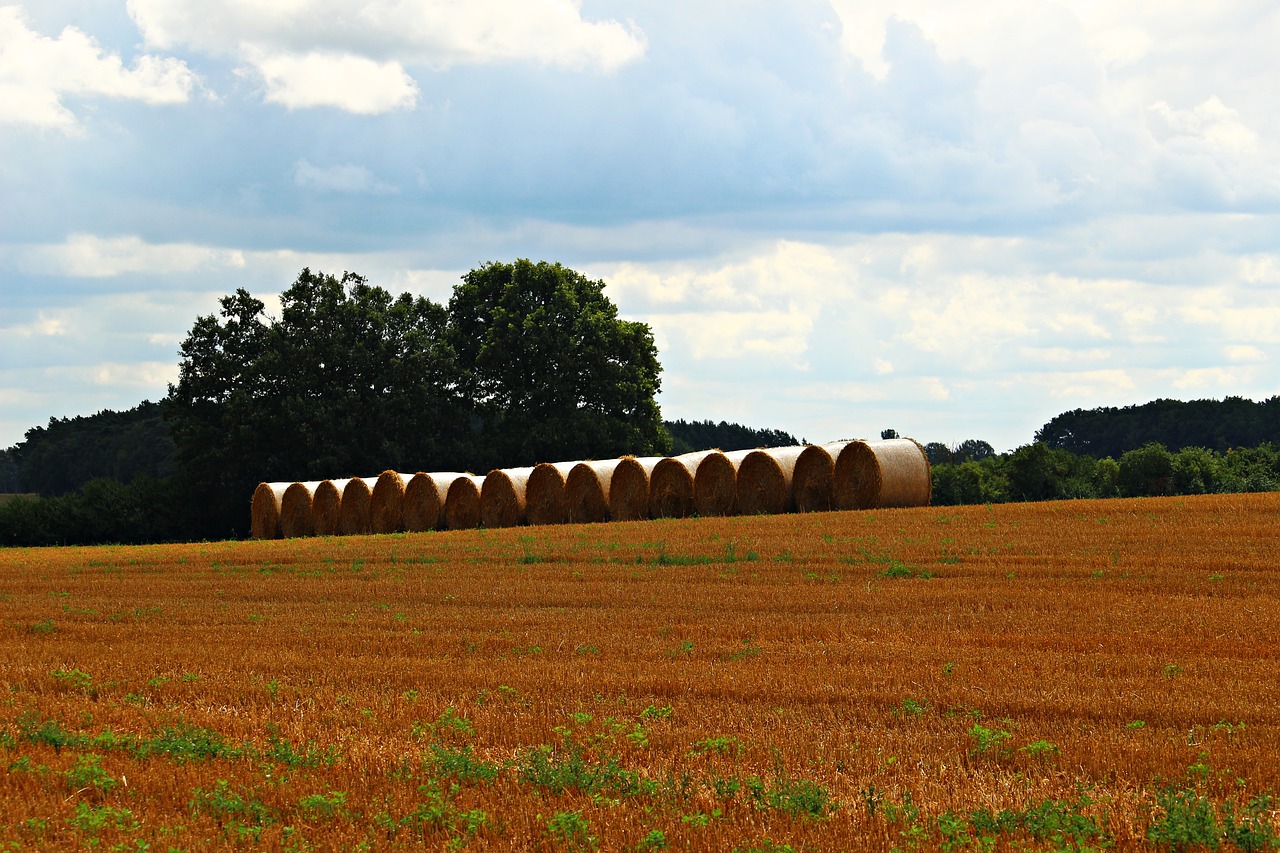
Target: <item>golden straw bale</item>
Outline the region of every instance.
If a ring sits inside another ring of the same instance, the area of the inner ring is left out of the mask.
[[[481,492],[481,522],[486,527],[493,528],[517,526],[527,522],[526,504],[526,493],[528,478],[534,469],[530,467],[513,469],[494,469],[485,476]]]
[[[794,471],[797,460],[804,450],[804,445],[790,447],[764,448],[748,453],[738,466],[736,483],[737,501],[737,511],[744,515],[779,514],[792,511],[795,505],[793,489]]]
[[[281,537],[280,522],[281,500],[290,483],[269,483],[263,482],[256,487],[251,500],[251,536],[256,539],[276,539]]]
[[[410,532],[421,532],[445,529],[444,509],[450,484],[457,478],[465,475],[455,472],[439,472],[431,473],[417,472],[409,481],[405,488],[403,508],[405,529]]]
[[[931,500],[931,469],[923,448],[912,439],[853,441],[837,455],[833,477],[835,502],[838,509],[859,509],[928,506]]]
[[[611,459],[598,461],[587,461],[579,463],[572,468],[566,480],[565,494],[567,507],[567,520],[571,523],[594,523],[608,521],[610,517],[608,497],[612,478],[621,460]]]
[[[565,462],[549,463],[543,462],[534,467],[528,477],[525,492],[526,511],[528,523],[532,525],[563,524],[567,519],[567,510],[565,490],[567,476],[578,462]]]
[[[662,461],[663,457],[645,457],[639,458],[628,456],[620,459],[611,477],[608,492],[610,518],[616,521],[630,521],[647,519],[649,515],[649,503],[650,479],[656,465]]]
[[[371,498],[370,515],[372,532],[379,534],[402,532],[404,528],[404,497],[406,490],[405,478],[393,470],[387,470],[380,474],[373,488]]]
[[[450,530],[474,529],[479,527],[482,519],[481,506],[481,489],[484,478],[470,473],[457,475],[448,486],[444,508],[445,526]]]
[[[739,450],[726,453],[717,451],[704,458],[697,467],[694,480],[694,511],[702,517],[737,515],[737,490],[736,483],[738,466],[753,450]]]
[[[322,481],[314,492],[312,502],[312,512],[315,534],[319,536],[331,536],[339,533],[341,502],[343,491],[350,480],[346,479]]]
[[[343,490],[339,513],[338,531],[340,535],[366,535],[372,533],[372,520],[371,511],[373,486],[376,482],[376,476],[366,478],[353,478],[349,480]]]
[[[283,538],[294,538],[315,535],[315,527],[313,513],[313,499],[315,491],[319,486],[320,482],[295,482],[286,489],[281,499],[280,522],[281,534]]]
[[[720,453],[714,450],[704,450],[662,459],[653,468],[649,480],[649,514],[651,518],[683,518],[693,514],[694,480],[698,465],[710,455]]]
[[[849,442],[843,441],[805,447],[795,462],[792,485],[796,512],[820,512],[834,509],[833,486],[835,458]]]

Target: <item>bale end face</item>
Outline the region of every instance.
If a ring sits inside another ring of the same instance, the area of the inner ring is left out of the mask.
[[[256,539],[275,539],[281,537],[280,520],[281,500],[290,483],[269,483],[263,482],[256,487],[251,500],[251,536]]]
[[[457,478],[448,486],[444,510],[446,527],[450,530],[474,529],[479,527],[482,521],[481,502],[481,478],[468,474]]]
[[[405,479],[397,472],[388,469],[380,474],[372,490],[370,508],[370,525],[373,533],[381,534],[402,532],[404,528],[404,497],[406,489]]]
[[[737,508],[740,513],[748,515],[761,514],[780,514],[790,511],[794,506],[792,486],[795,465],[804,448],[798,447],[764,449],[750,452],[739,465],[736,478]]]

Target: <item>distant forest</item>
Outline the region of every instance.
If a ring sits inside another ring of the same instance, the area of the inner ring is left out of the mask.
[[[0,493],[30,493],[49,498],[73,493],[94,479],[110,479],[126,485],[139,478],[163,479],[173,477],[178,469],[175,445],[162,414],[163,404],[146,401],[126,411],[103,410],[94,415],[50,419],[48,426],[27,430],[24,442],[0,452]],[[777,429],[757,429],[726,421],[664,421],[676,454],[707,449],[735,450],[801,444],[792,434]],[[378,472],[333,471],[335,477]]]
[[[924,444],[934,470],[934,504],[950,504],[1280,489],[1280,396],[1257,402],[1232,396],[1222,400],[1159,400],[1129,407],[1076,410],[1056,416],[1035,433],[1035,441],[1008,453],[996,453],[989,443],[974,438],[951,447],[935,442]],[[234,531],[203,529],[184,498],[187,490],[161,403],[144,402],[129,411],[103,411],[91,416],[51,419],[47,426],[28,429],[23,442],[0,452],[0,493],[33,493],[40,499],[13,499],[0,506],[0,544],[19,545],[158,541],[223,537]],[[675,453],[714,448],[730,450],[804,443],[788,432],[723,422],[678,420],[663,422]],[[356,473],[336,470],[334,477]]]

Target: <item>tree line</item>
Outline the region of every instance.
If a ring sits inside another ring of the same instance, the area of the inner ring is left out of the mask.
[[[198,318],[180,348],[179,377],[164,400],[125,411],[54,420],[28,431],[23,442],[0,453],[0,492],[36,492],[40,500],[19,498],[0,505],[0,544],[23,545],[216,539],[246,534],[249,496],[257,483],[372,475],[384,469],[485,471],[546,461],[678,453],[715,447],[725,450],[800,444],[789,432],[708,421],[662,421],[656,400],[662,370],[649,326],[620,319],[603,285],[555,263],[487,263],[463,276],[446,305],[408,294],[396,296],[353,273],[335,276],[304,269],[280,298],[280,317],[267,317],[265,303],[241,288],[220,300],[218,313]],[[1037,432],[1034,443],[1002,455],[982,440],[925,446],[934,470],[935,504],[1277,489],[1280,397],[1259,403],[1230,397],[1222,401],[1159,401],[1123,409],[1078,410],[1059,415]]]

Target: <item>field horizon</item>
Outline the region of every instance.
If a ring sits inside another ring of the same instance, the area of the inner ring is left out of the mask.
[[[281,540],[0,550],[0,762],[0,843],[11,849],[307,849],[642,850],[1183,849],[1198,843],[1232,849],[1273,849],[1280,838],[1273,797],[1280,789],[1278,493],[880,510]]]

